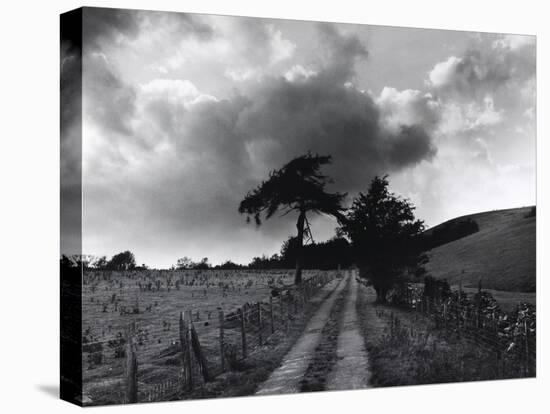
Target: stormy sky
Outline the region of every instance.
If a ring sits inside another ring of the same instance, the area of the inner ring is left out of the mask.
[[[417,205],[417,215],[430,226],[456,216],[479,211],[535,204],[535,38],[528,36],[508,35],[356,25],[106,9],[85,9],[83,14],[82,81],[82,219],[83,253],[108,256],[130,248],[139,263],[168,268],[180,257],[209,258],[214,265],[227,259],[245,263],[256,255],[278,253],[283,240],[295,232],[294,217],[273,218],[257,229],[236,212],[240,199],[268,175],[269,171],[308,151],[332,155],[334,164],[325,170],[334,180],[331,190],[349,192],[348,201],[359,191],[365,191],[374,174],[389,174],[391,188]],[[332,237],[337,222],[325,217],[310,217],[315,240]],[[71,131],[68,116],[64,130]]]

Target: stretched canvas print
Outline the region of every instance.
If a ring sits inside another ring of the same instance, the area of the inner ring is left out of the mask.
[[[535,36],[485,33],[85,7],[61,15],[61,398],[84,406],[323,391],[530,377],[536,376],[536,128]]]

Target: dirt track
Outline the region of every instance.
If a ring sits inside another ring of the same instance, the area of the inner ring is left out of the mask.
[[[368,387],[369,366],[363,338],[360,332],[357,318],[356,305],[358,291],[355,271],[349,271],[341,281],[329,283],[319,295],[327,295],[327,290],[331,291],[307,325],[303,333],[294,346],[286,355],[282,363],[258,389],[256,394],[261,395],[295,393],[310,389],[304,387],[304,383],[311,382],[312,375],[325,390],[332,390],[360,389]],[[318,364],[326,357],[330,364]],[[329,358],[335,352],[337,358]],[[310,390],[320,390],[318,387]]]

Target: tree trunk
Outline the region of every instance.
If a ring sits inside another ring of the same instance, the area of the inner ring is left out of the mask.
[[[297,285],[301,284],[302,280],[302,266],[303,244],[304,229],[305,219],[305,211],[301,209],[296,226],[297,228],[297,254],[296,259],[295,280],[295,284]]]

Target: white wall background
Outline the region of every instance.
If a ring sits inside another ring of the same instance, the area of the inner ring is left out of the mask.
[[[1,16],[0,105],[1,109],[0,136],[0,255],[2,266],[0,272],[0,410],[5,413],[20,412],[62,413],[78,409],[57,399],[59,356],[59,297],[58,288],[59,220],[59,75],[59,20],[58,13],[83,5],[78,1],[58,0],[54,2],[14,0],[3,3]],[[342,0],[332,2],[283,0],[269,2],[249,0],[194,0],[185,2],[172,0],[120,0],[116,1],[89,1],[85,5],[167,10],[222,14],[466,30],[538,34],[538,251],[539,379],[382,389],[354,392],[320,393],[279,397],[246,398],[160,404],[109,408],[109,412],[179,412],[224,413],[357,412],[488,413],[540,413],[548,406],[549,370],[545,351],[548,347],[548,291],[542,275],[548,267],[543,252],[548,250],[548,217],[543,210],[548,208],[548,164],[543,164],[550,156],[545,140],[549,125],[544,116],[548,111],[550,34],[544,2],[527,0],[513,2],[468,0],[441,1],[417,0],[386,0],[377,2]]]

